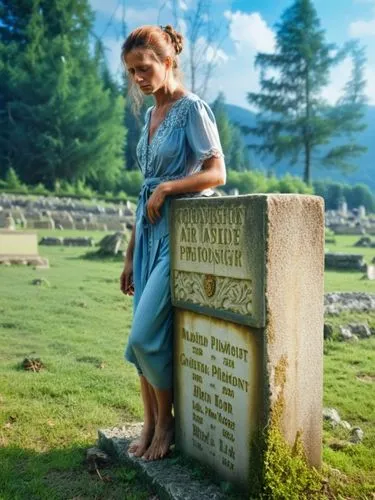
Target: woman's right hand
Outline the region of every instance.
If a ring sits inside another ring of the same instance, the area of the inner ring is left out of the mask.
[[[133,296],[134,294],[133,271],[133,265],[132,261],[126,261],[125,264],[123,271],[120,277],[120,288],[122,292],[126,295]]]

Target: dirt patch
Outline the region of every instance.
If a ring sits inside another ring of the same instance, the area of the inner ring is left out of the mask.
[[[360,373],[356,375],[357,380],[358,380],[365,383],[375,383],[375,373]]]

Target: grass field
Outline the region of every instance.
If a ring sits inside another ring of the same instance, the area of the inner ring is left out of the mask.
[[[119,290],[119,276],[122,267],[121,262],[109,259],[105,261],[84,259],[85,248],[40,247],[40,253],[50,259],[51,268],[45,271],[22,267],[0,267],[0,500],[35,499],[146,499],[153,496],[131,470],[114,466],[100,471],[104,479],[89,473],[84,462],[85,450],[95,443],[98,428],[117,426],[142,418],[136,373],[123,359],[123,351],[131,322],[131,299],[122,295]],[[371,499],[375,484],[375,337],[352,344],[333,342],[325,344],[325,405],[335,407],[343,419],[363,429],[365,437],[361,445],[339,448],[346,433],[326,427],[324,432],[324,460],[327,465],[340,471],[331,482],[336,498]],[[375,291],[375,284],[360,279],[361,273],[330,273],[326,276],[326,291]],[[38,373],[25,371],[19,366],[26,356],[40,357],[46,368]],[[357,237],[342,237],[331,251],[363,251],[350,247]],[[62,236],[82,235],[93,236],[97,241],[104,233],[58,232]],[[47,281],[43,286],[34,286],[31,280],[43,276]],[[331,321],[336,324],[351,321],[353,317],[338,317]],[[365,249],[366,259],[371,261],[375,251]],[[363,318],[375,326],[375,314]],[[39,231],[39,236],[57,234],[50,231]]]
[[[325,276],[325,288],[326,292],[341,291],[354,291],[370,293],[375,293],[375,281],[364,280],[362,272],[348,272],[326,271]],[[375,248],[360,248],[354,247],[354,243],[359,240],[360,236],[335,236],[336,244],[327,244],[328,250],[333,253],[340,252],[350,254],[360,254],[364,256],[366,263],[370,264],[375,255]]]

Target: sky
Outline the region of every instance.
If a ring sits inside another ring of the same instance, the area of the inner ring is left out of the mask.
[[[217,53],[217,64],[205,99],[211,103],[220,91],[224,92],[227,102],[250,109],[246,96],[248,92],[259,90],[259,71],[253,67],[257,52],[273,52],[275,45],[275,26],[284,11],[292,4],[292,0],[213,0],[214,7],[210,20],[223,41]],[[120,59],[120,51],[123,40],[122,31],[124,12],[128,34],[133,29],[143,24],[176,24],[170,0],[89,0],[95,13],[95,21],[94,32],[103,39],[109,65],[113,73],[120,77],[122,69]],[[326,41],[341,46],[346,42],[355,38],[366,48],[367,58],[366,70],[367,86],[366,91],[370,104],[375,105],[375,0],[314,0],[322,28],[326,31]],[[331,103],[335,103],[351,73],[351,61],[346,59],[333,69],[330,76],[330,83],[324,91],[324,97]],[[178,28],[184,34],[186,27],[184,19],[194,8],[196,0],[178,0]],[[208,59],[212,51],[207,50]]]

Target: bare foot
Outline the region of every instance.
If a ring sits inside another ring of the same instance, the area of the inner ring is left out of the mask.
[[[169,423],[165,427],[156,426],[154,435],[151,443],[147,451],[143,455],[144,460],[156,460],[164,458],[168,454],[169,450],[174,438],[174,419],[172,418]]]
[[[133,455],[137,457],[141,457],[145,453],[153,439],[155,429],[153,425],[144,425],[141,432],[141,435],[130,444],[128,449],[128,453]]]

